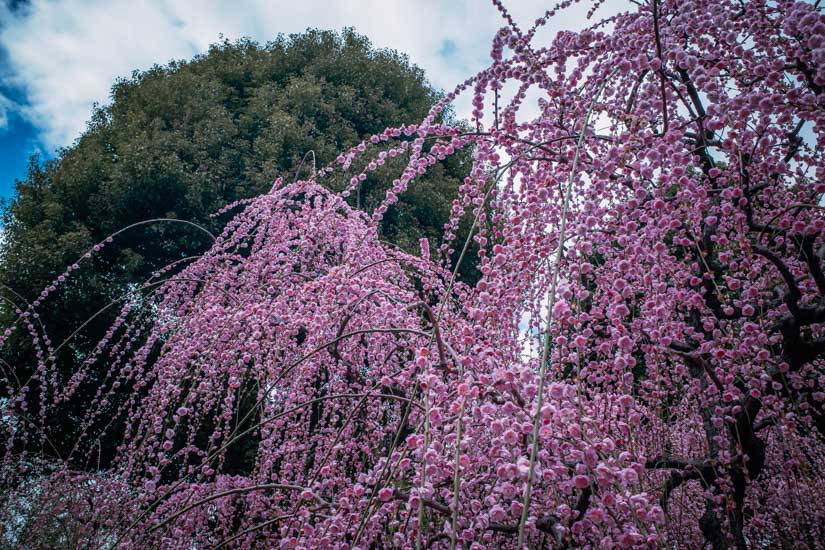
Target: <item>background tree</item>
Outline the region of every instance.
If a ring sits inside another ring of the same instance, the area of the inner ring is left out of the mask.
[[[386,128],[424,117],[440,96],[428,83],[422,71],[397,52],[372,48],[368,40],[349,29],[339,33],[312,30],[300,35],[282,36],[263,46],[247,39],[214,44],[205,55],[136,73],[112,86],[111,105],[96,108],[84,134],[73,145],[60,151],[56,159],[41,164],[33,158],[26,180],[18,184],[17,193],[4,213],[5,241],[0,257],[0,280],[4,301],[0,306],[1,323],[7,324],[16,316],[11,305],[28,303],[83,251],[124,227],[156,218],[188,219],[219,235],[227,216],[212,218],[210,214],[232,202],[267,192],[279,175],[291,180],[298,169],[305,176],[335,159],[339,152]],[[212,243],[208,234],[189,225],[160,222],[140,225],[120,234],[112,246],[82,267],[42,317],[56,347],[104,307],[168,263],[205,252]],[[439,242],[451,208],[451,201],[468,168],[467,154],[445,160],[385,214],[381,227],[383,237],[405,249],[417,251],[421,236]],[[66,376],[104,334],[114,318],[115,307],[99,315],[58,352]],[[370,212],[383,198],[401,161],[393,161],[364,181],[349,202]],[[31,377],[36,361],[28,338],[14,336],[1,356],[21,381]],[[49,433],[58,446],[73,439],[72,423],[80,413],[71,399],[50,420]],[[473,260],[464,261],[464,277],[474,278]],[[327,186],[340,189],[348,182],[329,179]],[[310,150],[315,158],[300,164]]]

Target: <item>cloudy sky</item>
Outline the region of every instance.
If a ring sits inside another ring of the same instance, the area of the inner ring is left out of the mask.
[[[451,88],[487,65],[491,38],[503,22],[490,0],[53,0],[0,0],[0,197],[10,197],[15,179],[24,176],[29,156],[37,150],[45,158],[52,156],[57,148],[70,145],[84,129],[94,103],[107,104],[111,86],[117,77],[128,77],[135,69],[144,69],[176,59],[187,59],[204,51],[222,35],[230,39],[246,36],[265,43],[280,33],[298,33],[310,27],[337,30],[348,26],[369,37],[375,46],[392,48],[408,54],[413,62],[422,67],[435,87]],[[506,3],[517,20],[527,27],[554,1],[512,0]],[[538,39],[547,39],[559,27],[578,29],[586,24],[581,7],[554,21]],[[467,104],[455,106],[460,114],[468,112]]]

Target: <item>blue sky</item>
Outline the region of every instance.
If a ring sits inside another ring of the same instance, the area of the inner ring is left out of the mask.
[[[264,43],[280,33],[296,33],[309,27],[335,29],[352,27],[369,37],[375,46],[394,48],[409,55],[412,61],[424,69],[432,83],[439,88],[451,88],[487,65],[491,39],[503,21],[489,0],[247,0],[0,0],[0,199],[13,195],[14,180],[24,177],[31,153],[38,151],[42,160],[53,157],[57,148],[70,146],[83,130],[95,103],[107,104],[112,83],[119,77],[128,77],[135,69],[144,69],[176,59],[187,59],[204,51],[222,35],[230,39],[247,36]],[[517,20],[528,26],[548,8],[548,2],[541,0],[513,0],[506,3]],[[559,26],[578,29],[585,25],[584,6],[571,11],[544,30],[547,40]],[[469,98],[463,98],[454,106],[460,116],[469,113]]]
[[[4,111],[0,115],[0,198],[10,197],[13,191],[15,178],[24,178],[29,158],[36,151],[43,155],[42,146],[38,134],[38,130],[33,124],[9,107],[0,107]],[[0,95],[10,101],[19,101],[23,99],[22,95],[0,86]]]
[[[21,87],[13,85],[11,81],[12,73],[7,51],[0,46],[0,199],[12,196],[15,178],[24,178],[30,157],[35,152],[43,153],[38,130],[20,111],[20,106],[25,105],[25,92]],[[25,8],[26,3],[15,0],[7,2],[6,10],[0,10],[0,15],[7,13],[16,13]]]

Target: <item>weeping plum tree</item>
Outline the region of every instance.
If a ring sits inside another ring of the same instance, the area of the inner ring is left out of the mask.
[[[568,5],[550,10],[529,28],[521,27],[496,0],[506,24],[493,39],[490,66],[446,95],[425,120],[375,134],[305,181],[277,181],[269,193],[227,208],[237,213],[206,255],[159,271],[141,285],[108,332],[68,379],[57,377],[52,360],[57,348],[37,316],[76,268],[72,266],[6,329],[27,333],[41,352],[30,380],[4,379],[11,397],[3,402],[4,542],[32,547],[74,543],[92,547],[534,547],[819,547],[825,538],[823,505],[825,301],[823,193],[825,19],[818,6],[806,2],[660,1],[634,3],[632,11],[538,44],[537,30]],[[411,255],[378,240],[377,229],[385,211],[435,163],[469,147],[474,149],[474,167],[455,197],[444,243]],[[80,436],[70,455],[45,463],[27,450],[51,445],[29,408],[42,411],[74,395],[92,361],[107,361],[108,371],[78,422]],[[371,216],[352,209],[346,201],[366,174],[398,156],[407,164]],[[462,281],[445,258],[461,219],[470,219],[483,277],[472,286]],[[439,111],[460,94],[473,94],[475,132],[437,122]],[[124,421],[117,457],[108,468],[89,473],[102,430]],[[234,475],[225,468],[227,454],[250,437],[256,441],[250,474]],[[334,194],[320,183],[344,172],[351,187]],[[527,98],[539,94],[537,115],[524,115]],[[114,407],[107,397],[126,390],[131,397]]]

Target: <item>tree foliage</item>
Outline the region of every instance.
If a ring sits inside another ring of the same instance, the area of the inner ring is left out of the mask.
[[[28,332],[43,350],[37,373],[25,388],[8,379],[6,476],[27,481],[6,497],[29,521],[8,538],[34,543],[68,517],[90,545],[237,547],[562,547],[821,547],[823,532],[825,330],[823,108],[825,16],[809,2],[653,1],[580,32],[559,32],[550,44],[536,44],[536,29],[558,15],[555,8],[523,30],[495,0],[507,24],[494,36],[490,66],[451,92],[418,124],[386,129],[344,152],[312,178],[281,182],[243,207],[205,255],[177,272],[160,273],[140,289],[151,310],[126,304],[110,332],[69,382],[59,379],[31,307],[9,331]],[[482,276],[474,285],[461,281],[444,255],[454,244],[451,230],[437,251],[403,252],[379,240],[380,219],[430,168],[468,146],[475,148],[470,178],[457,189],[449,226],[470,215]],[[116,460],[102,471],[83,474],[72,460],[94,460],[94,443],[108,427],[83,431],[73,455],[43,465],[32,462],[31,443],[49,446],[37,420],[25,417],[30,403],[58,401],[76,393],[95,362],[106,365],[106,376],[84,410],[82,426],[97,426],[96,418],[124,420]],[[346,204],[364,175],[399,156],[407,162],[371,216]],[[476,131],[438,122],[439,110],[461,93],[472,93]],[[226,457],[254,435],[251,472],[228,472]],[[521,120],[528,89],[541,91],[539,115]],[[320,184],[345,173],[348,188],[333,193]],[[116,387],[132,396],[116,408],[107,399]]]

